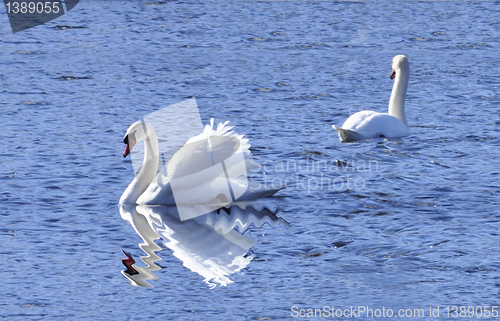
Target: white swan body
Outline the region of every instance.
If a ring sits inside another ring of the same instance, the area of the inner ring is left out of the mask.
[[[120,199],[120,204],[169,205],[176,205],[185,220],[217,209],[230,203],[236,199],[245,200],[272,195],[280,189],[269,189],[247,180],[246,175],[247,171],[259,166],[251,161],[248,140],[230,131],[232,127],[226,126],[228,122],[219,124],[216,130],[213,129],[213,118],[211,124],[206,126],[203,133],[188,140],[183,147],[174,154],[166,166],[157,174],[159,159],[159,148],[157,136],[152,126],[147,123],[139,121],[131,125],[125,135],[124,141],[127,145],[123,157],[127,156],[138,141],[145,140],[143,165],[136,176],[124,192]]]
[[[409,63],[407,57],[403,55],[398,55],[393,58],[391,79],[396,78],[393,87],[389,104],[388,113],[380,113],[373,111],[361,111],[350,116],[340,128],[333,125],[339,136],[340,142],[347,142],[380,137],[395,138],[409,135],[409,130],[405,115],[405,101],[409,79]]]

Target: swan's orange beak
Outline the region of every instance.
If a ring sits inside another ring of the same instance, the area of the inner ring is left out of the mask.
[[[390,76],[390,79],[394,79],[396,75],[396,74],[395,70],[393,70]]]
[[[124,158],[128,156],[130,153],[129,145],[126,145],[125,152],[124,150],[123,156]]]
[[[133,275],[138,274],[140,273],[131,266],[133,264],[135,264],[135,260],[127,253],[123,250],[122,249],[123,253],[128,257],[124,259],[122,259],[122,263],[124,264],[127,269],[125,272],[130,275]]]
[[[124,150],[123,156],[124,158],[129,155],[132,149],[135,144],[135,140],[131,138],[128,137],[130,136],[126,136],[124,140],[124,142],[126,145],[125,152]]]

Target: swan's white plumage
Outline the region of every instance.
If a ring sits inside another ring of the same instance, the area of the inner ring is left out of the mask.
[[[409,66],[408,59],[403,55],[396,55],[393,60],[392,68],[396,78],[393,87],[390,100],[388,113],[381,113],[373,111],[361,111],[354,114],[345,121],[341,128],[333,125],[339,136],[340,142],[348,142],[379,137],[395,138],[409,135],[409,129],[407,125],[405,114],[405,101],[409,77]]]
[[[389,138],[407,136],[409,133],[409,128],[399,119],[386,113],[380,113],[372,111],[361,111],[350,116],[342,126],[342,128],[334,127],[339,133],[339,130],[343,132],[341,135],[346,135],[346,137],[340,139],[343,141],[351,141],[374,138],[377,137],[387,137]],[[351,132],[346,133],[347,129]]]
[[[219,123],[215,130],[212,118],[210,125],[206,125],[203,131],[200,135],[190,138],[181,149],[174,154],[168,163],[157,173],[159,161],[158,139],[152,126],[144,122],[139,121],[130,126],[125,136],[131,135],[135,137],[136,141],[146,140],[143,164],[136,176],[124,192],[120,200],[120,204],[173,205],[185,205],[194,206],[202,204],[213,204],[218,201],[225,203],[230,200],[220,199],[221,194],[215,199],[207,190],[217,191],[227,189],[228,183],[232,186],[234,196],[239,200],[244,201],[275,194],[281,188],[271,189],[265,186],[242,177],[221,177],[218,171],[203,170],[212,167],[214,159],[207,162],[207,151],[206,147],[207,137],[210,137],[212,155],[232,155],[236,153],[241,155],[241,162],[225,162],[226,172],[238,173],[243,167],[247,172],[260,166],[251,160],[250,146],[247,139],[231,131],[233,127],[227,126],[228,122]],[[174,198],[173,187],[174,182],[177,197],[183,193],[196,196],[196,203],[182,204]],[[196,175],[196,179],[184,178],[190,174]],[[175,180],[179,177],[183,177],[183,180]],[[241,194],[235,194],[239,190]]]

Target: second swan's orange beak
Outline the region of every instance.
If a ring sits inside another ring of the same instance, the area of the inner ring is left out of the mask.
[[[390,76],[390,79],[394,79],[396,75],[396,74],[395,70],[393,70]]]

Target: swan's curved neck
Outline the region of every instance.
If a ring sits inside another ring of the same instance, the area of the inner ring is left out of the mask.
[[[396,72],[396,76],[391,95],[389,103],[388,112],[391,115],[396,117],[402,121],[406,126],[407,124],[405,113],[405,100],[407,92],[408,85],[409,79],[409,68],[407,65],[406,68],[402,68]]]
[[[144,144],[144,159],[141,168],[134,179],[124,192],[120,200],[120,204],[136,204],[137,199],[143,194],[153,180],[155,178],[159,162],[159,149],[157,136],[153,128],[146,123],[142,123],[145,135]]]

